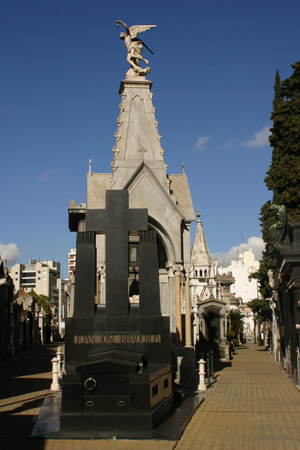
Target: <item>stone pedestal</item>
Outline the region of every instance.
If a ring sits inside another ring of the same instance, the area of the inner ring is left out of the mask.
[[[99,438],[144,438],[152,436],[152,431],[173,406],[172,379],[170,360],[169,318],[156,316],[140,317],[128,317],[127,323],[122,317],[114,317],[112,321],[103,316],[97,315],[93,318],[68,319],[66,326],[66,374],[63,378],[62,397],[61,432],[62,437]]]
[[[172,377],[170,367],[158,364],[147,365],[147,353],[120,349],[114,349],[86,359],[86,363],[76,368],[76,374],[68,376],[64,382],[62,402],[61,427],[63,437],[98,438],[127,438],[131,439],[151,437],[152,431],[173,405],[172,386]]]

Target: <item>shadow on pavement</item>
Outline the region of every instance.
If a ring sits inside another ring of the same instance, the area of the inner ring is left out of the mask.
[[[57,347],[56,343],[48,345],[32,348],[1,364],[0,405],[0,449],[25,449],[30,447],[31,450],[40,450],[44,449],[44,440],[38,440],[34,441],[30,437],[40,409],[45,398],[48,394],[51,383],[51,372],[52,368],[51,359],[56,355]],[[28,439],[27,443],[24,439]]]
[[[2,365],[1,370],[0,399],[5,399],[40,391],[42,390],[49,389],[49,373],[52,369],[51,360],[56,354],[57,345],[52,344],[44,347],[31,348],[25,352],[18,355],[13,359],[6,362]]]

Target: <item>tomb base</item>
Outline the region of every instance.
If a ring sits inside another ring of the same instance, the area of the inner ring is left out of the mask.
[[[98,438],[138,438],[152,435],[153,430],[172,409],[173,403],[171,366],[164,364],[148,364],[148,352],[135,350],[124,347],[115,347],[105,349],[85,356],[83,364],[75,367],[64,376],[62,386],[61,437]]]
[[[116,348],[87,358],[87,362],[76,368],[76,373],[64,376],[62,393],[61,432],[61,437],[84,438],[144,438],[152,436],[152,431],[171,410],[173,404],[171,367],[158,364],[148,366],[146,354],[139,352]]]
[[[153,431],[172,410],[173,402],[173,394],[152,411],[148,412],[104,413],[96,413],[92,414],[78,413],[64,413],[60,415],[60,435],[62,438],[97,439],[153,439]]]

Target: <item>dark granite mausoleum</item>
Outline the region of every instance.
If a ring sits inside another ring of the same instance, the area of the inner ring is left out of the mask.
[[[74,310],[73,317],[67,320],[66,329],[65,359],[66,373],[63,379],[61,421],[61,433],[62,437],[97,438],[146,438],[152,436],[152,431],[170,411],[173,405],[172,384],[170,361],[170,329],[169,318],[161,316],[159,291],[157,242],[155,232],[148,230],[148,214],[146,209],[128,209],[128,192],[124,190],[106,191],[106,210],[86,210],[85,216],[70,217],[71,230],[74,226],[74,221],[85,220],[85,231],[77,232],[77,253]],[[131,231],[139,232],[139,304],[130,304],[128,294],[128,275],[129,271],[128,236]],[[103,232],[106,236],[106,305],[95,304],[96,288],[96,258],[95,235]]]

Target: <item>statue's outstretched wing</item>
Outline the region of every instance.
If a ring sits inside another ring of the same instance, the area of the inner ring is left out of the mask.
[[[133,39],[137,37],[140,33],[151,29],[156,27],[156,25],[134,25],[129,28],[131,38]]]

